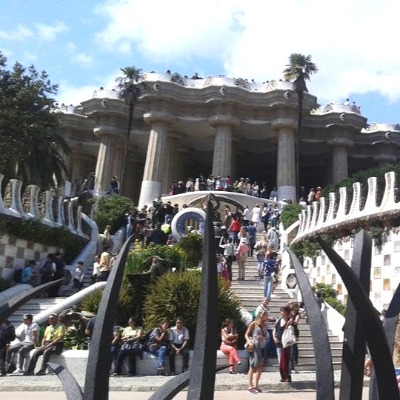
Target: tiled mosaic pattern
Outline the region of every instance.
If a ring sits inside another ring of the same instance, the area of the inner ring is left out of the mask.
[[[30,260],[36,260],[37,264],[37,269],[46,260],[47,254],[63,250],[53,246],[44,245],[37,243],[29,242],[25,240],[15,238],[14,236],[4,235],[0,239],[0,277],[7,279],[12,279],[14,269],[22,267]]]
[[[396,289],[400,282],[400,251],[400,233],[397,229],[391,231],[387,239],[381,247],[376,247],[372,250],[371,279],[370,298],[375,307],[380,310],[387,307],[391,300]],[[344,302],[347,297],[347,291],[340,276],[331,262],[324,252],[316,258],[316,268],[310,268],[310,283],[322,283],[322,276],[326,284],[332,284],[335,289],[340,289],[340,293],[337,298]],[[353,255],[353,241],[349,236],[335,243],[334,250],[350,265]],[[308,265],[313,265],[309,261]]]

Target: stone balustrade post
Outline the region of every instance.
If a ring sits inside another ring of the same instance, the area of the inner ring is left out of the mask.
[[[39,219],[40,219],[40,214],[38,204],[38,198],[40,190],[40,189],[41,188],[36,185],[30,185],[28,186],[30,197],[30,206],[28,215],[32,218]]]
[[[56,225],[53,214],[53,193],[50,191],[46,191],[45,194],[45,214],[41,221],[42,223],[52,227],[55,227]]]
[[[63,196],[59,196],[58,199],[58,212],[57,225],[61,226],[65,226],[64,206],[64,198]]]
[[[75,226],[73,211],[73,202],[70,201],[69,200],[67,210],[68,208],[68,228],[72,233],[76,233]]]
[[[19,214],[19,217],[23,218],[27,218],[27,216],[23,209],[21,199],[21,195],[22,181],[15,179],[10,179],[11,187],[11,205],[10,210],[14,211],[15,213]]]

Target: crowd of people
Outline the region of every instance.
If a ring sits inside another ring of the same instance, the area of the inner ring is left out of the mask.
[[[115,326],[111,347],[111,355],[110,376],[135,376],[137,372],[136,363],[138,357],[143,359],[143,353],[147,352],[155,356],[155,368],[158,375],[166,375],[165,361],[168,357],[170,375],[187,371],[189,367],[189,344],[190,334],[181,317],[176,317],[174,325],[170,327],[168,319],[162,319],[159,324],[145,334],[143,328],[136,325],[136,317],[130,317],[126,327]],[[47,328],[43,329],[35,322],[31,314],[24,314],[22,323],[15,331],[15,340],[5,340],[5,324],[0,324],[0,375],[46,375],[49,362],[53,354],[62,354],[67,327],[61,316],[54,314],[49,315]],[[249,356],[249,369],[248,373],[249,389],[252,393],[261,392],[259,382],[266,359],[270,357],[278,357],[279,369],[283,382],[290,382],[290,373],[297,361],[297,352],[294,345],[289,348],[282,348],[281,341],[282,332],[289,326],[297,327],[299,320],[298,303],[293,303],[280,309],[280,318],[272,317],[269,313],[269,299],[265,297],[255,311],[255,318],[248,325],[244,335]],[[230,373],[235,374],[242,364],[238,351],[239,335],[233,319],[227,318],[222,324],[220,333],[221,337],[220,350],[228,356]],[[95,316],[86,322],[85,332],[90,342],[96,321]],[[182,356],[182,368],[177,372],[175,361],[177,354]],[[128,371],[123,373],[123,361],[128,357]],[[35,370],[40,356],[43,356],[39,370]]]

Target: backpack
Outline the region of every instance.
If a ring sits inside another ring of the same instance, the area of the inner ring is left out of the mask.
[[[22,280],[23,270],[22,268],[18,268],[20,269],[16,269],[14,272],[13,280],[17,283],[21,283]]]

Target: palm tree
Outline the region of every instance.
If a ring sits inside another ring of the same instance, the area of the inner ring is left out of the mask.
[[[292,53],[289,57],[289,63],[283,71],[284,77],[285,80],[293,82],[293,87],[298,96],[298,130],[296,138],[295,158],[296,172],[296,195],[299,188],[299,145],[302,125],[303,109],[303,102],[304,92],[308,92],[306,84],[306,80],[310,80],[311,75],[318,72],[318,68],[311,60],[311,55],[306,56],[299,53]]]
[[[124,76],[116,78],[117,85],[119,90],[119,97],[125,100],[128,105],[128,123],[125,143],[124,150],[120,184],[122,190],[126,160],[127,162],[127,156],[130,134],[132,129],[133,121],[133,117],[134,109],[140,95],[140,90],[137,85],[138,79],[142,73],[142,70],[137,68],[134,65],[119,69],[123,72]]]

